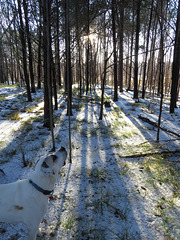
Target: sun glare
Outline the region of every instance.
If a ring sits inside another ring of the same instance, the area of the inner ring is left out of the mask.
[[[96,33],[92,33],[91,35],[90,33],[88,37],[91,42],[97,42],[98,41],[98,37]]]

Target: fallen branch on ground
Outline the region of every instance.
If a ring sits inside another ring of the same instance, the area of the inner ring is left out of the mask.
[[[2,174],[5,175],[5,172],[1,169],[0,168],[0,172],[4,173]]]
[[[146,122],[152,125],[157,127],[159,125],[157,123],[141,115],[138,115],[139,118],[145,122]],[[160,125],[160,129],[169,133],[176,135],[176,136],[180,137],[180,134],[167,129],[161,126]]]
[[[117,155],[121,158],[134,158],[143,157],[155,155],[164,154],[171,154],[180,153],[180,150],[176,150],[174,151],[169,151],[155,152],[140,153],[138,153],[130,155]]]

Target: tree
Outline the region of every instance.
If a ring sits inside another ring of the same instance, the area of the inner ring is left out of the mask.
[[[52,93],[51,74],[51,31],[50,20],[51,6],[51,2],[44,0],[43,1],[43,40],[44,60],[44,127],[48,127],[51,131],[53,147],[52,150],[55,151],[55,144],[53,128],[53,116],[52,97]]]
[[[112,7],[111,5],[112,11],[112,24],[113,40],[113,48],[114,64],[113,62],[114,68],[114,101],[118,101],[118,92],[117,75],[117,58],[116,41],[116,23],[115,19],[116,13],[115,14],[116,4],[116,0],[112,0]]]
[[[166,8],[165,4],[167,4],[167,2],[163,0],[161,0],[160,5],[161,6],[157,6],[157,11],[160,28],[160,42],[159,59],[159,79],[161,94],[160,105],[159,114],[157,130],[157,142],[159,142],[160,125],[161,123],[162,108],[163,102],[164,84],[164,34],[165,30],[164,21],[164,16],[166,16]]]
[[[133,1],[133,8],[131,26],[132,24],[131,35],[131,42],[130,46],[131,44],[130,51],[130,61],[129,74],[129,78],[127,91],[129,91],[131,89],[131,85],[132,71],[133,55],[133,46],[134,40],[133,42],[134,36],[134,14],[135,16],[134,11],[135,13],[134,8],[134,0]]]
[[[120,3],[120,23],[119,36],[120,34],[119,39],[119,52],[120,50],[119,57],[119,78],[120,92],[123,92],[123,43],[124,27],[124,0],[121,0]]]
[[[82,76],[81,71],[81,49],[80,36],[79,21],[80,20],[78,16],[80,15],[78,15],[79,11],[79,4],[76,0],[75,2],[75,11],[76,27],[76,36],[77,46],[78,50],[77,48],[78,56],[78,61],[77,68],[78,72],[77,76],[78,74],[79,90],[79,95],[81,99],[82,91],[82,78],[81,74]]]
[[[42,0],[39,0],[39,19],[38,34],[38,64],[37,68],[38,78],[38,89],[41,89],[41,60],[42,56],[41,58],[42,41]]]
[[[179,0],[178,11],[176,25],[175,41],[174,50],[173,62],[172,71],[172,79],[171,92],[170,109],[170,113],[174,113],[174,108],[177,107],[176,105],[178,93],[178,84],[180,68],[180,0]]]
[[[104,92],[106,77],[107,67],[107,63],[109,58],[107,56],[107,51],[106,47],[107,49],[106,42],[106,34],[105,19],[105,13],[104,16],[104,39],[103,43],[104,47],[103,45],[104,53],[104,70],[102,78],[102,82],[101,87],[102,85],[101,89],[102,87],[101,100],[101,104],[100,115],[99,120],[102,120],[103,114],[104,97]]]
[[[144,100],[145,94],[145,83],[146,77],[147,61],[148,54],[149,42],[150,31],[152,19],[153,8],[154,0],[152,0],[151,4],[151,8],[150,17],[148,28],[147,35],[146,41],[147,39],[146,45],[145,58],[144,63],[143,74],[143,78],[142,82],[143,80],[142,91],[142,97]]]
[[[89,49],[90,45],[89,34],[89,0],[87,0],[87,30],[86,32],[87,36],[87,40],[86,55],[86,94],[88,93],[89,89]]]
[[[66,56],[66,80],[67,84],[68,98],[67,115],[69,116],[72,116],[72,80],[71,63],[71,56],[70,39],[70,35],[69,18],[69,2],[70,1],[66,0],[65,7],[65,44],[66,50],[65,48]]]
[[[26,0],[23,0],[23,6],[25,18],[26,31],[28,46],[29,53],[28,57],[29,61],[29,69],[31,81],[31,92],[35,93],[35,84],[34,80],[33,65],[32,48],[30,34],[29,28],[28,11],[28,0],[26,3]]]
[[[135,50],[135,56],[134,73],[134,99],[138,99],[138,57],[139,45],[139,41],[140,25],[140,14],[141,0],[139,0],[137,1],[136,12],[136,33]]]
[[[21,4],[21,0],[18,0],[18,10],[20,22],[19,32],[21,41],[22,49],[23,59],[23,63],[24,75],[26,83],[27,91],[28,101],[32,101],[30,89],[29,77],[27,69],[27,62],[26,45],[25,36],[24,31],[25,33],[24,28],[24,26],[22,16]]]
[[[60,58],[60,48],[59,44],[60,46],[59,35],[59,21],[60,23],[59,14],[59,2],[60,1],[56,0],[56,24],[55,28],[56,33],[55,40],[55,64],[56,78],[60,88],[61,88],[61,75]]]

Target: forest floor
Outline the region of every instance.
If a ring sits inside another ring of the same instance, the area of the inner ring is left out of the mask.
[[[75,88],[73,92],[73,115],[71,119],[72,141],[72,164],[68,164],[60,170],[60,177],[55,187],[53,196],[50,200],[48,210],[40,226],[43,230],[44,236],[37,239],[56,239],[63,240],[67,239],[86,240],[90,239],[101,240],[113,240],[117,239],[132,240],[180,240],[180,137],[176,136],[180,133],[180,108],[176,109],[174,114],[169,114],[169,99],[164,99],[162,118],[162,126],[176,134],[160,130],[160,142],[156,142],[157,127],[144,121],[138,116],[157,122],[159,110],[159,98],[150,96],[137,103],[133,100],[131,92],[120,93],[118,102],[112,102],[113,91],[106,86],[105,97],[112,105],[108,108],[104,108],[103,120],[99,120],[101,90],[97,89],[87,96],[83,96],[79,101]],[[52,147],[50,131],[43,127],[43,90],[39,90],[33,95],[33,103],[26,102],[26,91],[22,88],[6,87],[8,88],[0,88],[0,183],[7,183],[29,177],[37,161],[47,155]],[[55,125],[54,129],[56,148],[63,146],[68,149],[68,121],[65,97],[60,91],[58,104],[59,110],[55,111],[54,118]],[[0,240],[15,239],[25,239],[26,227],[22,224],[17,225],[0,223]],[[25,162],[30,165],[25,167]]]

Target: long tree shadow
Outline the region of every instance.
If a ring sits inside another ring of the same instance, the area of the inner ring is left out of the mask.
[[[155,122],[157,122],[158,117],[159,113],[159,106],[156,104],[152,104],[151,100],[150,98],[142,101],[143,102],[137,103],[132,99],[132,95],[126,92],[127,93],[122,93],[118,95],[119,101],[115,102],[114,106],[121,108],[117,111],[121,112],[122,111],[125,115],[132,123],[134,125],[137,127],[144,137],[147,140],[155,143],[156,142],[157,134],[157,128],[154,126],[150,125],[150,124],[139,119],[138,115],[140,115],[143,113],[146,117]],[[160,141],[162,140],[166,141],[172,139],[176,139],[177,137],[175,135],[164,132],[166,131],[160,130]],[[176,149],[177,148],[178,148],[179,143],[177,138],[177,140],[178,141],[173,141],[169,143]],[[173,127],[175,133],[177,130],[177,126],[173,124],[173,119],[172,117],[171,127]],[[154,105],[153,109],[153,113],[151,113],[151,106]],[[166,109],[165,113],[170,115]],[[163,117],[164,111],[163,113],[162,111],[162,119]],[[168,129],[168,125],[164,127]],[[162,126],[163,124],[163,120],[161,124]]]
[[[88,117],[89,113],[93,123],[90,123],[88,118],[88,127],[86,127],[86,133],[91,132],[91,133],[83,142],[83,147],[81,163],[81,173],[83,177],[80,182],[78,210],[79,221],[77,227],[78,233],[77,238],[80,239],[131,239],[141,239],[140,230],[135,217],[131,208],[131,203],[128,197],[127,189],[121,177],[121,171],[115,159],[113,150],[106,147],[111,145],[111,141],[108,135],[106,135],[105,131],[107,127],[97,119],[96,120],[97,125],[93,126],[94,118],[97,118],[99,109],[94,109],[93,104],[87,104],[85,110],[85,117]]]
[[[178,139],[175,141],[171,141],[172,137],[171,135],[168,135],[162,131],[161,132],[160,139],[166,140],[164,146],[155,144],[155,148],[159,150],[159,155],[155,155],[155,157],[147,158],[134,158],[134,160],[130,158],[126,158],[126,163],[135,163],[139,166],[139,170],[143,173],[144,180],[139,182],[146,184],[151,191],[151,197],[144,198],[150,203],[149,209],[153,209],[153,205],[149,199],[156,199],[157,202],[165,201],[163,202],[164,206],[169,200],[167,199],[176,199],[179,190],[177,172],[176,161],[179,157],[178,153],[168,157],[161,154],[161,151],[164,147],[165,151],[168,149],[178,149],[178,145],[179,143]],[[154,133],[151,135],[152,129],[147,131],[147,123],[141,123],[137,117],[139,111],[134,112],[130,112],[127,108],[129,105],[129,101],[125,99],[121,95],[119,96],[120,100],[116,104],[119,108],[132,123],[134,125],[139,129],[144,138],[143,142],[149,142],[154,145],[155,138]],[[178,232],[178,225],[175,223],[178,218],[179,212],[176,205],[172,205],[172,206],[166,209],[166,215],[163,211],[157,211],[158,205],[154,208],[154,217],[152,214],[152,218],[154,222],[158,222],[157,217],[161,217],[163,224],[167,225],[164,228],[168,229],[166,234],[169,236],[177,236]],[[143,213],[143,209],[145,205],[144,203],[138,211]],[[173,158],[173,165],[169,161],[170,157]],[[144,191],[148,190],[142,186],[141,186]],[[141,147],[139,146],[141,145],[137,142],[137,146]],[[119,159],[123,161],[123,156]],[[171,222],[169,216],[172,216]],[[153,147],[149,150],[153,151]],[[145,165],[145,169],[141,167]],[[132,148],[136,145],[135,142]],[[154,170],[153,166],[156,166]],[[137,152],[139,150],[136,148]],[[135,107],[138,108],[138,106]],[[132,151],[132,149],[129,150]],[[138,165],[137,163],[138,159]]]

